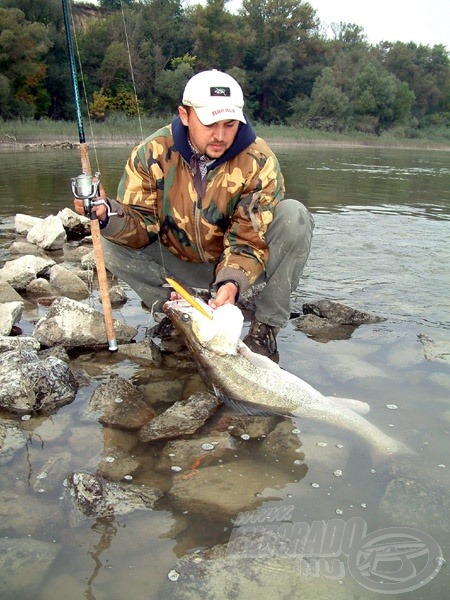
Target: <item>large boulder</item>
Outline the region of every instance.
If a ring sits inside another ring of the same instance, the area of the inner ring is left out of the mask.
[[[32,412],[50,412],[73,401],[75,397],[78,387],[76,379],[69,366],[62,360],[54,356],[48,356],[42,359],[34,350],[19,350],[0,353],[0,407],[10,412],[20,414]]]
[[[82,303],[66,298],[58,298],[53,303],[46,314],[36,324],[33,335],[41,344],[47,346],[62,345],[67,348],[75,348],[79,347],[90,348],[98,348],[108,344],[103,317],[100,312]],[[137,330],[118,320],[114,320],[116,341],[123,344],[131,341],[137,335]]]

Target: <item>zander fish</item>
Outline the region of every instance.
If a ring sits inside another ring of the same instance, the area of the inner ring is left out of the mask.
[[[325,396],[300,378],[285,370],[269,359],[253,352],[240,340],[244,318],[239,308],[230,304],[224,305],[214,311],[213,319],[208,319],[184,300],[171,300],[164,305],[164,310],[178,331],[183,337],[194,359],[205,384],[224,402],[242,408],[245,412],[283,415],[318,421],[337,428],[349,431],[361,437],[369,444],[374,457],[393,453],[414,454],[408,447],[385,434],[361,415],[370,411],[366,403],[355,400]]]

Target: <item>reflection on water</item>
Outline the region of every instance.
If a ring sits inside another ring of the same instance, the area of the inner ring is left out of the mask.
[[[370,420],[393,437],[403,441],[418,453],[414,459],[394,457],[389,465],[375,466],[364,443],[306,422],[292,423],[277,419],[277,427],[286,427],[273,452],[265,434],[258,439],[235,438],[233,445],[192,471],[184,485],[196,502],[182,508],[168,495],[159,511],[141,511],[110,519],[87,518],[74,526],[69,523],[61,484],[66,474],[80,468],[95,473],[105,468],[105,458],[116,452],[137,464],[132,482],[170,492],[177,477],[163,446],[140,444],[134,434],[103,429],[97,422],[86,421],[84,413],[95,386],[117,374],[141,386],[159,384],[162,372],[114,356],[98,354],[79,356],[76,364],[94,376],[93,383],[79,390],[76,401],[49,418],[39,417],[24,423],[25,443],[0,470],[1,538],[25,538],[59,544],[61,548],[48,572],[44,570],[36,600],[60,598],[62,589],[68,598],[126,598],[189,597],[186,590],[167,578],[177,558],[189,552],[229,541],[234,519],[246,502],[251,509],[293,505],[292,520],[305,523],[362,517],[371,531],[392,526],[411,526],[430,533],[448,555],[448,492],[450,482],[448,456],[450,371],[445,357],[426,361],[418,336],[425,335],[436,342],[449,341],[450,181],[447,153],[374,149],[276,148],[285,173],[288,195],[304,201],[314,214],[316,226],[312,251],[295,302],[327,297],[386,318],[383,323],[360,326],[350,338],[324,343],[307,338],[290,323],[280,334],[281,366],[306,380],[325,394],[361,399],[371,404]],[[13,216],[18,212],[44,217],[70,205],[70,178],[80,173],[78,151],[58,151],[2,153],[0,251],[7,257]],[[99,149],[99,165],[108,194],[112,195],[130,149]],[[340,588],[327,589],[322,579],[302,584],[305,598],[331,594],[335,597],[371,596],[367,590],[351,584],[348,574]],[[410,598],[447,598],[448,574],[444,571],[425,587],[407,594]],[[150,319],[130,292],[130,300],[115,316],[142,328]],[[193,390],[192,365],[187,358],[185,367],[168,368],[165,378],[180,379],[180,371]],[[278,596],[288,591],[288,581],[274,569],[270,577]],[[50,479],[35,480],[51,459],[60,472],[51,486]],[[249,593],[264,598],[275,597],[273,587],[266,594],[255,585]],[[36,314],[28,309],[29,321],[19,324],[30,333]],[[220,590],[208,597],[225,599],[225,582]],[[398,486],[415,489],[413,494],[402,494]]]

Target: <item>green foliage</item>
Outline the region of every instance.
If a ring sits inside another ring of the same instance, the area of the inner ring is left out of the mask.
[[[44,85],[47,68],[43,60],[51,45],[45,26],[40,23],[27,21],[23,12],[16,8],[0,8],[0,66],[3,78],[2,89],[2,94],[5,99],[0,106],[0,116],[4,118],[18,117],[39,117],[45,115],[49,105],[49,96]]]
[[[333,24],[331,37],[325,37],[313,6],[302,0],[243,0],[239,14],[229,13],[227,0],[214,0],[188,5],[182,0],[101,0],[99,5],[74,3],[69,0],[75,24],[73,34],[83,71],[80,81],[81,97],[87,96],[90,114],[97,120],[108,120],[122,112],[129,119],[139,110],[141,116],[173,114],[180,101],[184,84],[193,74],[204,69],[217,68],[229,72],[241,83],[246,97],[245,111],[253,121],[270,124],[294,124],[325,132],[358,131],[380,135],[392,130],[405,138],[420,136],[424,127],[431,127],[440,132],[450,127],[450,59],[447,49],[441,45],[429,46],[391,41],[371,47],[362,28],[354,23]],[[74,117],[73,95],[60,0],[0,0],[0,115],[3,119],[52,117],[56,120]]]

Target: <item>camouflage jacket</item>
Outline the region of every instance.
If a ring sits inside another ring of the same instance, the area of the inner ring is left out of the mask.
[[[193,173],[191,169],[192,149],[187,138],[187,130],[178,118],[170,124],[157,131],[134,149],[127,163],[118,188],[117,200],[109,200],[112,210],[118,214],[102,224],[102,235],[114,242],[135,248],[141,248],[158,240],[181,260],[188,262],[217,262],[215,284],[231,279],[239,282],[242,293],[262,274],[269,252],[263,236],[273,216],[274,207],[284,196],[284,183],[277,158],[263,140],[256,137],[249,123],[241,126],[231,148],[220,158],[208,165],[206,188],[202,197],[195,189]]]

